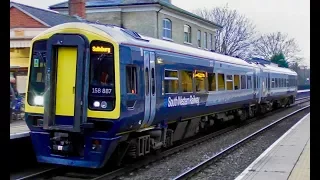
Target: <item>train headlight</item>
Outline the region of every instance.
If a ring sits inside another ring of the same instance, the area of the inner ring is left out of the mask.
[[[34,104],[37,105],[43,105],[44,101],[43,96],[35,96],[34,100]]]
[[[107,108],[107,102],[106,101],[102,101],[101,104],[101,108]]]
[[[100,102],[98,101],[94,101],[93,106],[96,107],[100,107]]]

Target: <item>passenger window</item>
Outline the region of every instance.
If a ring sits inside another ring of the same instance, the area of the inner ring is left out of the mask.
[[[205,83],[206,77],[206,73],[204,72],[198,72],[196,70],[194,76],[195,80],[195,84],[196,92],[207,92]]]
[[[278,88],[279,86],[279,78],[275,78],[275,88]]]
[[[178,71],[172,70],[165,70],[164,85],[163,84],[164,89],[164,93],[178,93],[179,88],[178,83],[179,78],[178,77]]]
[[[146,85],[145,90],[145,94],[148,95],[149,95],[149,70],[147,67],[145,70],[145,87]]]
[[[151,91],[152,95],[155,95],[155,71],[153,67],[151,70]]]
[[[239,90],[240,88],[240,76],[238,75],[234,75],[234,90]]]
[[[225,89],[225,85],[224,74],[218,74],[218,91],[224,91]]]
[[[226,75],[227,90],[233,90],[233,79],[232,75]]]
[[[193,92],[193,72],[191,71],[181,71],[181,78],[182,92]]]
[[[253,78],[253,85],[255,90],[257,86],[256,87],[257,83],[256,85],[257,82],[256,79],[256,75],[254,75]]]
[[[216,91],[216,78],[215,73],[208,73],[208,87],[209,91]]]
[[[247,89],[252,89],[252,81],[251,76],[247,76]]]
[[[126,81],[127,89],[127,93],[132,94],[137,94],[137,68],[133,66],[127,66],[126,69]]]
[[[272,78],[271,84],[271,88],[275,88],[275,78]]]
[[[246,76],[245,75],[241,75],[241,89],[246,89]]]

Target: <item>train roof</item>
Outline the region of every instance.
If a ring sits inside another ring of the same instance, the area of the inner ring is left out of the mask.
[[[226,63],[230,63],[239,65],[247,67],[255,68],[260,67],[256,63],[248,62],[242,59],[229,56],[209,51],[203,50],[198,48],[190,47],[186,45],[182,45],[172,42],[154,38],[149,37],[141,35],[133,31],[126,29],[113,25],[108,25],[89,22],[70,22],[72,23],[67,23],[56,26],[50,29],[78,27],[85,28],[85,24],[86,25],[96,28],[108,34],[113,40],[119,44],[130,45],[141,47],[161,50],[178,53],[186,55],[198,57],[210,60],[218,61]],[[278,67],[271,66],[267,64],[265,64],[261,67],[269,71],[277,73],[283,73],[292,75],[296,75],[296,73],[290,69]],[[45,33],[51,30],[47,30],[42,33]]]

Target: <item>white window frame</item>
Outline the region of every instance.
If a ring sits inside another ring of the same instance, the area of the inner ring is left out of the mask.
[[[192,42],[192,39],[191,41],[192,37],[192,31],[191,26],[187,25],[184,25],[184,43],[189,44],[193,43]],[[188,40],[190,41],[185,41],[185,37],[187,33],[188,37]],[[186,29],[185,28],[187,28],[187,32]]]
[[[201,48],[201,30],[198,30],[197,33],[197,44],[198,48]]]
[[[164,19],[163,20],[163,28],[162,35],[163,39],[172,40],[172,21],[170,19],[166,18]],[[165,35],[165,31],[169,31],[170,33],[171,39],[170,37],[166,37]],[[165,25],[166,23],[164,22],[169,22],[171,27],[169,28],[170,27],[165,27]]]

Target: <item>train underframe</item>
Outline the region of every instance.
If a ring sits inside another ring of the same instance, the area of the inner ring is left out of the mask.
[[[276,109],[283,107],[288,107],[296,101],[293,95],[289,97],[281,98],[274,100],[266,100],[259,103],[249,104],[241,108],[235,109],[231,109],[227,111],[214,113],[207,115],[176,122],[169,124],[164,128],[157,128],[140,132],[136,132],[124,135],[121,141],[117,147],[110,161],[114,164],[120,165],[124,159],[136,159],[168,147],[172,146],[176,143],[194,136],[201,132],[206,132],[211,129],[215,126],[223,124],[232,121],[237,122],[241,122],[254,117],[260,114],[261,115]]]

